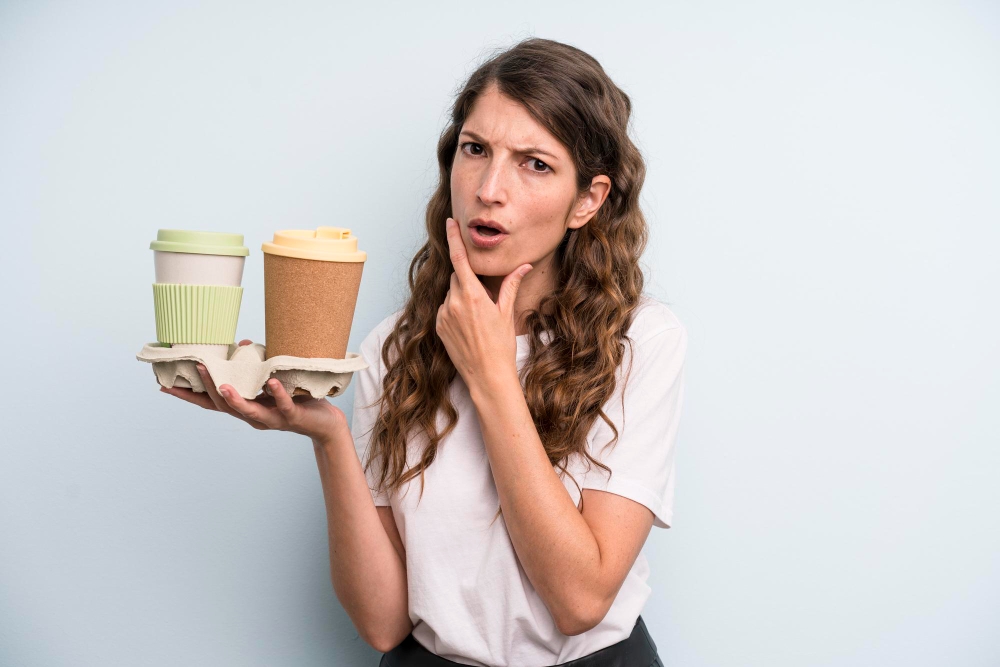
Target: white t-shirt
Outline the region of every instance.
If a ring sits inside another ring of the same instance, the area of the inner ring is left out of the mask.
[[[448,390],[460,417],[453,431],[439,443],[435,459],[425,471],[422,499],[419,475],[390,498],[376,492],[374,468],[367,474],[375,505],[391,505],[406,553],[410,618],[415,639],[431,652],[455,662],[484,667],[560,665],[628,638],[652,590],[647,584],[649,566],[641,551],[606,616],[595,628],[574,637],[562,634],[520,565],[502,517],[489,525],[500,505],[475,407],[460,374]],[[654,514],[654,527],[671,527],[675,480],[675,444],[683,395],[683,368],[687,339],[686,329],[667,306],[644,295],[629,332],[636,354],[625,394],[625,423],[622,419],[621,380],[603,409],[620,433],[617,443],[602,451],[614,434],[599,416],[588,435],[589,454],[612,469],[610,481],[606,472],[579,455],[569,458],[568,468],[581,486],[621,495],[648,507]],[[380,346],[402,312],[398,311],[383,320],[362,342],[360,352],[370,367],[357,373],[352,431],[359,456],[365,462],[384,372]],[[517,336],[517,367],[520,371],[528,354],[528,336]],[[574,503],[580,506],[580,492],[567,474],[562,481]],[[408,443],[407,462],[412,468],[420,457],[413,441]],[[630,351],[627,342],[619,378],[627,371]],[[438,433],[444,429],[444,415],[438,413]]]

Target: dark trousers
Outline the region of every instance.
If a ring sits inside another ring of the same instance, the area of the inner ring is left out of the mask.
[[[631,634],[627,639],[582,657],[553,667],[664,667],[657,654],[656,645],[647,630],[644,622],[640,614]],[[449,667],[462,664],[440,657],[426,649],[410,634],[397,646],[383,656],[378,667]]]

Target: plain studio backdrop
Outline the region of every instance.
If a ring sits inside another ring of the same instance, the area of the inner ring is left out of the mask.
[[[152,241],[159,227],[239,232],[249,248],[237,338],[264,342],[262,243],[280,228],[350,227],[368,254],[349,349],[403,302],[407,266],[424,236],[424,207],[437,180],[436,143],[457,86],[492,51],[533,35],[570,43],[595,56],[634,102],[633,136],[649,165],[642,200],[652,234],[644,259],[650,294],[670,305],[689,329],[688,389],[678,444],[675,525],[653,530],[646,545],[653,591],[643,614],[667,667],[986,666],[1000,664],[1000,484],[998,261],[1000,202],[1000,11],[995,3],[770,2],[588,3],[263,3],[7,2],[0,5],[0,188],[3,378],[0,465],[0,664],[20,667],[377,665],[379,655],[359,637],[331,589],[323,499],[312,444],[293,432],[264,432],[160,393],[149,365],[134,357],[154,337]],[[333,402],[351,415],[354,384]]]

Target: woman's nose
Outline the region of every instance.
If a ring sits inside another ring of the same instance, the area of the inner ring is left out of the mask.
[[[505,166],[500,160],[492,160],[484,172],[482,181],[479,189],[477,195],[482,202],[488,205],[494,203],[504,203],[506,198],[506,177]]]

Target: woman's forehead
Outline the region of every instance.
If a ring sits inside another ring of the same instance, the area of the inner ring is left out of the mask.
[[[491,87],[478,97],[462,127],[462,131],[472,136],[475,140],[505,147],[516,152],[539,150],[555,156],[560,154],[558,140],[540,123],[534,118],[522,104],[499,93],[495,87]]]

